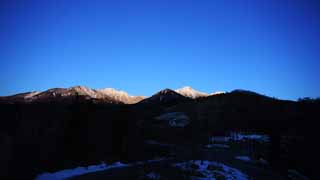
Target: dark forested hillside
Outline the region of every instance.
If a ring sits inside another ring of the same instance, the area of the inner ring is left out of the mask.
[[[247,91],[234,91],[230,93],[209,96],[192,100],[168,91],[168,93],[163,92],[134,105],[130,105],[101,102],[79,97],[69,101],[46,101],[34,103],[27,103],[16,101],[2,100],[0,107],[1,124],[0,129],[0,162],[1,176],[8,179],[32,179],[37,174],[46,171],[50,172],[62,169],[91,164],[103,161],[112,161],[117,160],[128,161],[146,158],[141,144],[147,139],[156,139],[178,144],[196,144],[206,141],[207,137],[217,134],[222,134],[233,131],[244,131],[262,133],[282,139],[273,146],[281,146],[283,150],[279,151],[279,158],[271,157],[275,163],[297,168],[315,178],[314,156],[317,156],[316,143],[317,124],[320,118],[320,101],[302,100],[297,102],[280,100]],[[285,157],[281,157],[281,153],[285,153]]]

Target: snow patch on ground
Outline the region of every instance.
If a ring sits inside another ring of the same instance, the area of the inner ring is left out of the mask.
[[[207,148],[230,148],[230,146],[225,144],[209,144],[204,146]]]
[[[251,161],[251,158],[247,156],[237,156],[234,158],[242,161],[249,162]]]
[[[169,112],[171,113],[166,113],[161,115],[157,117],[155,117],[156,120],[163,121],[167,123],[170,127],[177,127],[182,128],[186,126],[190,123],[190,119],[189,118],[185,113],[181,112]]]
[[[303,175],[297,171],[292,169],[289,169],[288,172],[288,178],[292,180],[310,180],[309,178]]]
[[[146,174],[146,177],[149,179],[156,180],[160,180],[160,176],[161,178],[160,174],[153,172],[149,172],[151,173]]]
[[[247,156],[237,156],[234,158],[242,161],[256,164],[267,165],[269,164],[267,161],[261,158],[259,159],[252,159],[251,157]]]
[[[239,142],[241,141],[252,140],[260,142],[269,142],[269,136],[261,134],[248,134],[236,133],[232,132],[231,134],[230,132],[230,136],[212,136],[210,139],[211,142],[226,143],[224,142],[234,141]]]
[[[269,141],[269,137],[267,135],[255,134],[240,134],[236,133],[236,134],[231,135],[232,139],[236,141],[252,140],[254,140],[263,142],[267,142]]]
[[[178,168],[186,172],[192,172],[195,174],[190,176],[192,179],[211,180],[219,179],[236,180],[247,180],[249,179],[247,175],[243,173],[239,170],[220,163],[214,161],[200,160],[192,160],[184,162],[173,164],[173,166]]]
[[[147,140],[143,142],[147,143],[145,144],[154,145],[166,147],[171,147],[176,145],[172,144],[169,144],[163,143],[153,140]]]
[[[98,165],[91,165],[87,167],[78,167],[73,169],[69,169],[63,170],[57,172],[51,173],[45,173],[41,174],[36,177],[36,180],[62,180],[71,177],[75,176],[89,173],[94,172],[101,171],[109,169],[116,168],[127,167],[128,165],[129,164],[124,164],[120,162],[115,162],[114,164],[108,165],[104,163],[102,163]]]
[[[59,171],[52,173],[45,172],[37,176],[35,180],[64,180],[71,177],[86,174],[88,173],[102,171],[115,168],[120,168],[133,166],[137,165],[141,165],[149,163],[157,162],[165,160],[168,160],[165,158],[158,158],[160,159],[156,159],[144,161],[140,161],[133,163],[129,164],[125,164],[120,162],[116,162],[110,165],[105,164],[107,163],[102,163],[98,165],[91,165],[87,167],[79,167],[72,169],[68,169]]]

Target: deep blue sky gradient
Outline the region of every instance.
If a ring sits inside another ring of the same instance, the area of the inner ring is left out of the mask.
[[[134,1],[108,0],[104,1],[62,0],[8,0],[0,2],[0,95],[8,95],[21,92],[46,89],[56,87],[68,87],[76,85],[83,85],[95,88],[113,87],[124,90],[134,95],[150,95],[164,88],[174,89],[187,85],[206,92],[211,92],[219,90],[228,91],[235,89],[246,89],[283,99],[294,99],[307,96],[320,97],[320,48],[319,44],[320,34],[320,3],[316,1],[292,0],[288,1],[274,0],[198,0],[190,1],[158,0]]]

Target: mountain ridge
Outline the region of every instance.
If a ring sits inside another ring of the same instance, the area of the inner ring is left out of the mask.
[[[194,99],[201,97],[206,97],[210,95],[210,94],[198,91],[189,86],[186,86],[179,89],[177,89],[174,91],[184,96]]]
[[[103,102],[110,102],[124,104],[135,104],[143,101],[150,98],[155,99],[159,98],[159,102],[169,98],[166,98],[165,96],[171,96],[172,99],[174,95],[177,99],[179,95],[180,95],[186,98],[194,99],[225,93],[221,91],[218,93],[211,93],[211,94],[198,91],[189,86],[185,86],[181,88],[174,90],[168,88],[161,90],[149,97],[140,95],[136,96],[130,95],[125,91],[112,88],[107,88],[95,89],[84,86],[77,85],[67,88],[51,88],[47,90],[43,91],[34,91],[16,94],[8,96],[0,96],[2,101],[25,102],[31,103],[32,102],[41,102],[49,100],[52,101],[57,101],[59,98],[61,101],[78,96],[85,97],[83,98],[87,100],[91,99]]]

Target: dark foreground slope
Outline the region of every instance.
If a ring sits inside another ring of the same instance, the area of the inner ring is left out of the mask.
[[[0,134],[0,166],[2,179],[32,179],[37,174],[47,171],[51,172],[62,169],[96,164],[102,161],[112,161],[116,160],[127,161],[146,158],[141,145],[145,139],[156,139],[172,143],[193,144],[203,143],[210,135],[217,135],[232,131],[247,131],[267,134],[272,137],[275,147],[285,146],[285,150],[276,150],[272,156],[275,165],[285,164],[289,167],[297,168],[311,177],[316,177],[314,162],[317,155],[316,144],[317,121],[319,120],[320,105],[318,101],[283,101],[246,91],[237,91],[193,100],[176,94],[169,90],[161,92],[134,105],[126,105],[117,103],[101,102],[86,98],[79,97],[66,101],[44,101],[36,103],[12,102],[4,100],[0,103],[0,115],[1,119]]]
[[[271,139],[271,145],[269,151],[268,159],[277,170],[285,171],[290,168],[298,170],[311,177],[318,177],[316,165],[319,148],[315,145],[318,140],[317,135],[318,127],[318,123],[320,119],[320,102],[313,100],[289,101],[272,98],[249,91],[237,90],[230,93],[216,95],[176,104],[170,106],[162,107],[160,112],[150,111],[148,114],[144,113],[144,117],[140,119],[143,134],[145,138],[166,141],[170,143],[191,143],[195,144],[200,143],[207,143],[208,137],[223,135],[226,133],[235,131],[248,132],[262,134],[267,134]],[[173,127],[158,121],[159,117],[168,116],[169,122],[171,113],[183,113],[191,119],[185,127]]]
[[[36,174],[47,171],[50,172],[62,169],[75,167],[81,165],[95,164],[102,161],[123,160],[127,160],[131,158],[140,158],[136,151],[139,151],[139,137],[134,121],[128,121],[135,118],[129,107],[125,105],[105,104],[97,104],[90,102],[81,102],[68,104],[52,103],[30,104],[0,104],[1,127],[0,131],[1,139],[0,143],[1,159],[1,175],[8,179],[30,179],[34,178]],[[135,152],[135,156],[130,155]]]

